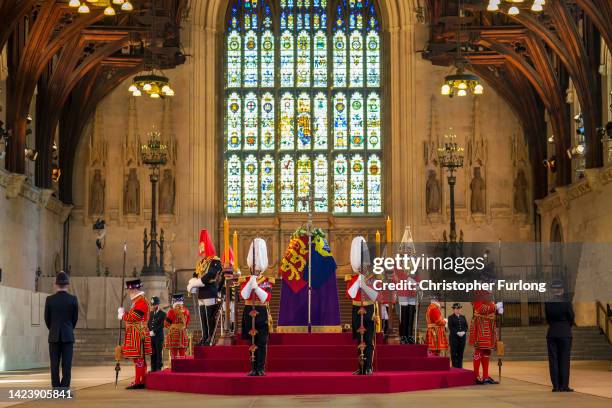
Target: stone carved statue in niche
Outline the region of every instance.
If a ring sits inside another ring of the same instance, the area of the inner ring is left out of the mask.
[[[101,169],[95,169],[90,186],[89,209],[89,215],[102,215],[104,212],[105,200],[104,196],[105,188],[105,182],[103,178]]]
[[[441,196],[440,185],[439,181],[437,179],[435,170],[429,170],[428,175],[426,186],[426,214],[435,214],[440,213]]]
[[[171,169],[165,169],[163,173],[162,179],[160,183],[159,194],[159,214],[174,214],[175,189],[175,185],[174,180]]]
[[[473,176],[472,180],[470,184],[471,194],[471,198],[470,202],[471,206],[471,213],[481,213],[481,214],[485,213],[485,183],[481,175],[480,167],[475,167]]]
[[[524,171],[521,169],[519,169],[514,183],[514,209],[516,213],[524,214],[529,212],[528,208],[527,191],[528,183]]]
[[[137,174],[136,168],[130,168],[127,179],[124,191],[124,214],[133,214],[137,215],[140,214],[140,185]]]

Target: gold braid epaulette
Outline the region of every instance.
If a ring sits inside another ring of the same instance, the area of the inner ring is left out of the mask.
[[[207,273],[211,263],[211,261],[215,260],[215,259],[220,261],[220,258],[219,258],[215,256],[205,258],[201,259],[196,263],[195,269],[196,277],[201,278]]]

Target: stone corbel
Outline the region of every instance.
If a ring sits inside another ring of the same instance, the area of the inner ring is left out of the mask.
[[[64,204],[54,196],[53,197],[54,190],[50,189],[42,189],[40,196],[40,206],[50,211],[59,216],[62,223],[64,223],[70,214],[73,208],[73,205]]]
[[[594,192],[601,193],[603,186],[601,180],[601,169],[597,168],[589,168],[584,170],[586,179],[590,188]]]
[[[6,188],[6,198],[10,199],[18,197],[22,190],[26,180],[26,176],[22,174],[11,173],[7,176],[5,188]]]

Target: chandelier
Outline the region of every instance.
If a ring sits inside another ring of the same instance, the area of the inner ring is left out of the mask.
[[[520,14],[522,8],[525,11],[528,7],[530,11],[538,13],[543,11],[543,7],[545,4],[545,0],[532,0],[528,1],[524,0],[488,0],[487,10],[493,12],[501,11],[506,13],[509,15],[516,15]]]
[[[174,96],[174,91],[170,86],[169,79],[160,73],[158,74],[153,70],[146,74],[134,77],[132,83],[128,89],[132,94],[132,95],[137,97],[142,95],[143,93],[149,95],[150,98],[156,99],[162,97],[170,97]]]
[[[465,72],[465,66],[467,65],[467,61],[461,56],[462,48],[461,42],[462,24],[462,19],[463,15],[461,7],[461,0],[458,1],[458,25],[456,37],[457,43],[456,45],[457,53],[454,64],[456,69],[454,74],[445,76],[443,85],[441,87],[441,94],[447,96],[452,97],[456,95],[461,97],[467,95],[468,91],[474,95],[482,95],[484,91],[484,86],[480,83],[480,79],[478,76]]]
[[[128,12],[132,11],[133,7],[132,3],[128,0],[69,0],[68,5],[72,8],[76,8],[79,14],[85,14],[90,13],[90,7],[102,8],[103,6],[104,10],[103,13],[107,16],[112,16],[116,15],[115,7],[118,7],[121,11]]]
[[[474,95],[482,95],[484,91],[484,88],[478,76],[465,72],[464,61],[459,60],[455,62],[456,70],[454,74],[445,76],[444,83],[441,88],[441,94],[447,96],[452,97],[456,95],[459,96],[466,96],[470,92]]]
[[[163,144],[161,140],[161,134],[158,130],[153,130],[146,135],[150,138],[146,143],[142,144],[140,150],[142,162],[145,164],[153,167],[162,166],[167,162],[167,145]]]
[[[463,167],[464,157],[464,148],[459,145],[456,140],[457,136],[450,127],[449,133],[444,135],[445,140],[444,145],[437,149],[437,154],[440,167],[448,169],[452,173],[457,169]]]

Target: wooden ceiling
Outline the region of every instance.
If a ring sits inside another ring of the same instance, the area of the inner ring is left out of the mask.
[[[462,28],[460,42],[464,57],[470,62],[470,70],[482,77],[510,105],[521,122],[529,145],[534,177],[535,197],[539,198],[547,194],[546,169],[541,162],[547,158],[545,111],[554,137],[557,167],[556,174],[557,186],[571,183],[571,162],[565,153],[572,145],[573,130],[571,114],[566,99],[566,91],[571,80],[583,114],[586,140],[586,167],[602,166],[602,144],[596,128],[602,127],[602,111],[601,78],[598,72],[600,60],[600,45],[602,41],[612,50],[612,0],[546,0],[543,13],[535,14],[526,10],[515,16],[486,11],[487,0],[461,0],[462,18],[458,17],[459,0],[427,0],[427,17],[431,28],[430,41],[424,56],[436,65],[452,66],[456,55],[458,26],[460,21]]]
[[[122,82],[139,71],[152,65],[161,69],[170,69],[186,61],[180,46],[180,25],[187,7],[187,0],[132,0],[134,11],[127,13],[123,12],[111,17],[104,16],[101,8],[91,7],[91,14],[81,14],[67,5],[67,0],[0,0],[0,50],[7,48],[8,71],[6,101],[6,126],[9,136],[6,166],[12,172],[23,173],[25,168],[24,151],[30,111],[36,110],[35,148],[39,154],[36,164],[36,185],[43,188],[51,187],[53,147],[56,133],[59,132],[59,166],[62,172],[60,180],[60,198],[66,203],[72,203],[72,174],[76,148],[86,125],[101,100]],[[37,95],[35,106],[31,106],[35,91]]]

